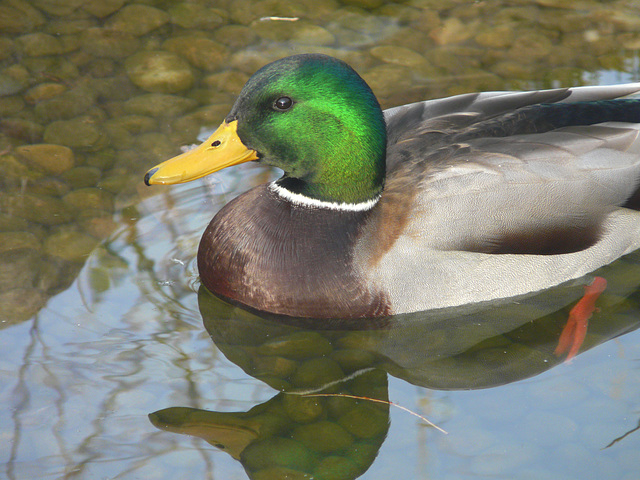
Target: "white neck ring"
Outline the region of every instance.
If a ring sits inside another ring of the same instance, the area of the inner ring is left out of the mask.
[[[319,200],[300,194],[293,192],[279,185],[274,181],[267,186],[270,190],[282,198],[298,206],[313,208],[320,208],[338,211],[348,211],[352,212],[367,211],[374,207],[380,199],[381,194],[376,195],[373,199],[363,202],[357,203],[331,202]]]

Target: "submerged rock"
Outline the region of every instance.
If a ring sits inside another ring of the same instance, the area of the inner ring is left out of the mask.
[[[3,2],[0,6],[0,33],[7,34],[25,33],[33,31],[46,22],[44,15],[34,8],[25,0],[14,0],[11,2]]]
[[[113,218],[113,213],[96,210],[86,210],[80,213],[79,223],[83,230],[90,235],[98,239],[106,238],[118,227],[118,223]]]
[[[4,232],[25,231],[28,229],[29,225],[27,221],[23,219],[14,216],[7,213],[0,212],[0,232]]]
[[[90,28],[95,27],[97,23],[93,18],[85,18],[85,16],[71,16],[58,19],[51,19],[44,28],[44,31],[49,34],[56,36],[70,36],[79,34]]]
[[[381,60],[386,63],[401,65],[409,67],[413,67],[421,65],[425,63],[425,59],[416,52],[410,49],[402,47],[389,45],[373,47],[370,52],[373,56]]]
[[[32,194],[0,194],[0,207],[2,211],[19,218],[32,222],[44,225],[58,225],[69,222],[72,217],[71,213],[66,205],[58,198],[52,196]]]
[[[120,10],[106,22],[107,27],[118,32],[130,34],[136,36],[142,36],[160,27],[169,21],[170,16],[162,10],[149,6],[136,4],[126,6]]]
[[[259,36],[266,39],[279,42],[291,41],[306,45],[330,45],[334,43],[335,38],[329,31],[322,27],[305,21],[298,21],[260,20],[253,23],[252,27]]]
[[[366,439],[370,439],[378,436],[384,434],[388,427],[388,413],[375,406],[364,403],[360,403],[339,418],[338,423],[346,430],[357,438]]]
[[[332,456],[325,457],[319,464],[314,471],[314,478],[331,479],[341,480],[344,479],[355,479],[364,468],[358,466],[352,459],[336,455],[330,455]]]
[[[0,233],[0,252],[6,252],[24,249],[39,250],[41,246],[40,242],[35,235],[29,232],[19,231],[17,232],[8,232]],[[6,262],[2,262],[3,266]]]
[[[248,80],[249,76],[241,72],[233,70],[227,70],[227,71],[215,73],[208,76],[201,81],[202,85],[213,88],[217,91],[222,91],[231,93],[237,95],[241,90],[243,86]]]
[[[134,36],[128,33],[111,30],[106,28],[94,27],[84,31],[82,35],[82,43],[84,51],[97,57],[119,58],[123,58],[131,55],[139,49],[140,45],[140,41]]]
[[[15,94],[21,91],[25,88],[26,83],[9,75],[0,73],[0,96],[7,96]]]
[[[249,45],[254,43],[258,37],[252,28],[242,25],[232,24],[234,25],[225,25],[215,30],[214,37],[217,41],[233,49],[239,49],[247,47]]]
[[[7,116],[12,116],[20,112],[25,108],[25,104],[21,97],[16,95],[17,96],[12,96],[0,97],[0,118]]]
[[[30,0],[33,2],[34,6],[49,14],[59,16],[65,16],[70,14],[80,7],[84,2],[84,0]]]
[[[99,127],[95,125],[93,119],[86,117],[78,117],[71,120],[63,120],[50,123],[46,128],[44,132],[44,138],[45,142],[67,146],[71,148],[76,148],[88,150],[100,150],[108,143],[108,139],[104,133]]]
[[[15,149],[16,153],[26,159],[29,163],[42,169],[49,174],[58,175],[72,168],[74,164],[74,156],[72,150],[66,146],[51,144],[39,144],[35,145],[28,145],[20,146]]]
[[[0,292],[0,303],[3,307],[0,312],[0,318],[3,322],[14,323],[18,323],[27,320],[37,313],[46,303],[48,296],[39,290],[34,288],[18,288]]]
[[[400,65],[383,64],[370,69],[363,77],[367,82],[377,96],[384,97],[395,92],[404,90],[411,86],[411,74],[409,69]]]
[[[46,100],[48,100],[61,94],[67,90],[66,86],[60,83],[46,82],[37,85],[29,89],[24,95],[26,102],[30,104],[36,104]]]
[[[126,113],[134,114],[127,117],[132,122],[128,122],[129,125],[142,122],[142,119],[150,117],[154,118],[164,116],[171,117],[179,115],[195,107],[198,103],[193,100],[178,96],[161,94],[146,94],[131,98],[124,105]],[[132,121],[139,118],[139,122]]]
[[[218,70],[222,65],[228,55],[227,48],[220,44],[207,38],[190,36],[185,36],[168,39],[163,45],[163,48],[185,58],[194,66],[203,70],[210,71]]]
[[[327,453],[339,451],[347,448],[353,443],[354,439],[344,428],[335,423],[326,420],[300,426],[293,431],[292,438],[300,442],[308,448],[318,452]]]
[[[114,199],[112,194],[104,190],[97,188],[82,188],[68,193],[68,194],[63,197],[63,202],[72,209],[77,211],[84,210],[98,210],[110,212],[113,212],[114,206]]]
[[[56,177],[50,176],[46,176],[27,183],[24,190],[26,193],[50,196],[58,198],[68,193],[69,187],[64,181]]]
[[[25,58],[22,63],[29,71],[32,77],[54,79],[58,81],[62,81],[74,79],[80,75],[78,67],[72,63],[63,56],[48,56],[44,57],[33,57]]]
[[[39,269],[40,251],[40,242],[31,234],[27,234],[22,232],[12,232],[0,234],[0,262],[3,267],[0,271],[0,291],[18,288],[26,288],[33,287]],[[29,242],[29,244],[21,243],[25,241]],[[32,237],[30,240],[27,235]],[[16,238],[19,236],[23,238]]]
[[[97,17],[102,18],[107,16],[117,11],[125,4],[126,0],[85,0],[82,7],[83,10]]]
[[[36,118],[42,122],[46,122],[54,120],[69,119],[75,117],[84,113],[94,105],[95,99],[95,94],[93,90],[85,87],[76,87],[51,98],[40,102],[36,105],[35,110]]]
[[[258,350],[259,354],[264,355],[277,355],[287,358],[300,359],[317,356],[319,357],[330,353],[332,349],[331,345],[325,337],[315,332],[296,332],[291,334],[280,337],[267,341],[260,346]]]
[[[304,388],[318,388],[318,386],[326,386],[344,378],[344,373],[338,363],[327,357],[318,357],[302,362],[299,366],[290,382],[297,387]],[[331,392],[332,388],[327,388],[326,391]]]
[[[13,53],[15,47],[14,43],[11,39],[7,38],[0,38],[0,60],[4,60],[10,57]]]
[[[41,141],[44,129],[41,125],[35,122],[16,117],[10,117],[8,118],[0,119],[0,132],[9,137],[33,143]]]
[[[116,118],[111,119],[105,122],[105,126],[119,129],[123,129],[132,134],[137,134],[149,132],[157,129],[157,122],[151,117],[143,115],[129,114],[131,115],[122,115]],[[162,96],[158,94],[148,94],[148,96],[153,96],[155,95]]]
[[[6,154],[4,155],[0,155],[0,171],[2,171],[2,185],[6,187],[8,185],[13,185],[17,188],[23,184],[23,182],[37,179],[42,177],[44,173],[29,168],[24,160],[13,154]]]
[[[319,418],[324,412],[323,402],[321,398],[315,397],[291,394],[283,396],[283,405],[285,412],[290,419],[298,423],[306,423],[311,422]]]
[[[516,34],[512,25],[508,25],[490,26],[482,31],[475,37],[475,41],[482,46],[492,48],[508,48],[513,42],[514,37]]]
[[[211,30],[216,28],[225,23],[226,19],[225,13],[219,9],[211,8],[195,3],[185,2],[169,7],[168,11],[172,23],[180,26],[186,29],[202,29]]]
[[[174,53],[163,51],[153,50],[151,51],[142,51],[128,58],[125,63],[127,74],[132,82],[139,87],[149,92],[162,93],[176,93],[187,89],[191,87],[194,81],[194,76],[187,62]]]
[[[297,470],[310,470],[316,461],[315,455],[299,442],[288,438],[276,437],[252,443],[242,452],[242,460],[244,467],[250,470],[259,470],[275,466],[289,468]]]
[[[75,231],[61,231],[50,236],[46,239],[44,248],[46,253],[54,257],[58,257],[64,260],[77,262],[81,261],[85,261],[88,256],[98,243],[98,240],[93,237],[83,233]]]
[[[39,32],[35,33],[27,34],[16,39],[16,43],[19,50],[22,54],[29,56],[39,56],[56,55],[61,53],[65,50],[59,39],[51,35]]]
[[[102,175],[101,170],[95,167],[87,166],[79,166],[66,171],[61,176],[70,187],[76,189],[96,186]]]
[[[443,21],[440,26],[431,31],[430,36],[438,45],[445,45],[458,44],[463,42],[475,34],[476,29],[480,26],[480,21],[473,21],[466,24],[455,17],[450,17]]]

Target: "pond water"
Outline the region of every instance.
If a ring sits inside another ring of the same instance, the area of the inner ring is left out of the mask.
[[[632,254],[597,273],[609,281],[591,322],[583,350],[570,364],[553,354],[569,310],[584,291],[581,285],[566,285],[528,298],[488,308],[470,308],[396,318],[361,330],[325,325],[320,329],[261,318],[225,304],[201,289],[194,260],[200,235],[213,214],[232,198],[278,173],[247,164],[185,186],[147,188],[141,182],[145,170],[195,141],[202,128],[219,124],[248,76],[268,61],[297,52],[325,52],[348,61],[370,83],[384,107],[465,92],[639,81],[640,9],[634,1],[561,1],[467,2],[452,0],[417,0],[393,3],[376,0],[217,1],[105,0],[1,0],[0,11],[0,403],[1,476],[8,479],[63,478],[350,479],[425,478],[442,479],[636,479],[640,460],[640,253]]]

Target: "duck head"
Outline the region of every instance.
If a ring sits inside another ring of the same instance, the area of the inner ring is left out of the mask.
[[[245,85],[230,112],[217,130],[201,146],[150,169],[145,176],[145,184],[171,184],[191,181],[230,166],[249,161],[255,161],[282,169],[285,173],[277,182],[278,186],[298,195],[325,202],[356,203],[369,201],[379,195],[384,184],[386,144],[386,126],[378,101],[368,85],[349,65],[332,57],[316,54],[305,54],[288,57],[271,63],[256,72]]]

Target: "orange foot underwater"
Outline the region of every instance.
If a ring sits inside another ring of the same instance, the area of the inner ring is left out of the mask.
[[[595,303],[602,292],[606,289],[607,281],[602,277],[595,277],[594,281],[589,285],[585,286],[585,294],[570,311],[568,320],[560,336],[558,345],[553,353],[558,356],[568,351],[565,361],[568,362],[577,354],[585,338],[588,326],[588,321],[596,307]]]

